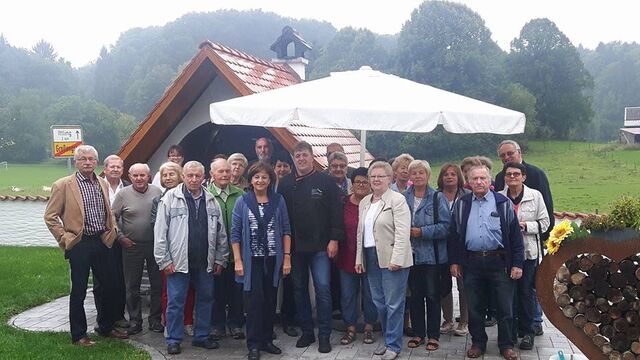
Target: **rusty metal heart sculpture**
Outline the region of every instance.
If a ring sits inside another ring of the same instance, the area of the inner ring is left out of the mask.
[[[551,323],[558,329],[590,359],[613,359],[634,358],[640,351],[640,324],[638,291],[640,288],[639,269],[640,238],[622,239],[612,239],[605,236],[593,236],[565,242],[555,254],[545,256],[538,269],[536,280],[537,295],[545,314]]]

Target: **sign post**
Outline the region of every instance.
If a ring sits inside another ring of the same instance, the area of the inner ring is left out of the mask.
[[[77,125],[51,125],[52,137],[52,155],[56,158],[66,158],[67,160],[68,173],[71,174],[72,171],[71,162],[75,148],[83,144],[82,138],[83,132],[81,126]]]

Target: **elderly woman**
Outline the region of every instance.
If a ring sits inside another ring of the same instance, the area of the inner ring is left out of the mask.
[[[467,305],[463,282],[461,278],[456,278],[457,287],[459,295],[460,316],[458,325],[454,330],[453,303],[453,296],[451,292],[442,298],[442,311],[444,320],[439,331],[443,334],[449,333],[453,330],[454,335],[459,336],[465,336],[469,333],[468,326],[468,314]],[[464,178],[461,170],[458,165],[451,163],[445,163],[441,168],[437,181],[438,189],[447,200],[448,204],[449,210],[452,211],[454,203],[462,196],[470,192],[470,190],[464,188]]]
[[[248,175],[250,182],[249,191],[237,200],[234,210],[231,229],[231,242],[233,249],[236,277],[236,281],[243,284],[247,317],[246,324],[247,334],[248,360],[259,360],[261,350],[273,354],[280,354],[281,350],[272,343],[273,328],[276,306],[277,290],[281,277],[289,274],[291,269],[291,232],[286,205],[282,196],[274,192],[271,185],[277,179],[271,165],[261,162],[256,162],[249,168]]]
[[[246,191],[249,185],[248,181],[244,176],[244,172],[248,165],[248,161],[246,157],[241,153],[234,153],[229,156],[227,160],[231,166],[231,184],[240,188],[245,191]]]
[[[538,237],[548,229],[550,222],[542,194],[538,191],[523,184],[526,178],[526,168],[522,163],[509,162],[504,165],[504,169],[506,188],[499,193],[504,194],[513,202],[523,236],[525,258],[522,277],[516,281],[515,313],[517,320],[517,332],[524,337],[518,347],[522,350],[531,350],[534,345],[535,332],[534,327],[534,317],[537,304],[534,291],[536,270],[540,253]]]
[[[171,145],[167,152],[167,162],[172,162],[177,164],[181,167],[184,162],[184,152],[183,148],[179,145]],[[153,181],[152,179],[152,184],[160,188],[164,191],[165,189],[161,182],[161,175],[159,170],[154,176]]]
[[[182,166],[172,160],[161,165],[158,173],[161,182],[161,186],[165,189],[164,193],[160,196],[154,199],[151,211],[151,222],[153,226],[156,220],[158,203],[167,191],[179,185],[182,181]],[[193,336],[193,316],[195,300],[195,291],[192,285],[190,285],[188,291],[184,309],[184,330],[187,335]],[[162,312],[163,324],[166,323],[167,297],[167,287],[166,274],[164,271],[160,271],[162,282]]]
[[[363,198],[359,205],[359,219],[357,237],[357,249],[355,267],[357,273],[362,273],[366,270],[373,301],[377,309],[383,332],[385,346],[375,351],[375,355],[383,355],[382,359],[389,360],[396,359],[402,349],[403,317],[405,302],[405,295],[409,270],[413,263],[410,240],[411,215],[404,196],[390,189],[393,172],[391,166],[384,162],[375,162],[368,170],[369,181],[373,193]]]
[[[353,185],[353,193],[345,197],[343,217],[345,226],[345,241],[341,246],[336,264],[340,272],[341,298],[341,306],[342,316],[346,326],[346,333],[339,342],[343,345],[348,345],[356,339],[356,326],[359,306],[358,295],[362,293],[362,302],[364,310],[364,332],[363,343],[370,344],[374,342],[373,333],[373,326],[377,319],[378,313],[372,299],[366,274],[356,274],[355,263],[357,248],[357,231],[359,220],[359,204],[364,197],[370,194],[370,188],[366,168],[355,169],[351,176],[351,181]]]
[[[410,232],[414,263],[410,270],[409,279],[409,287],[411,292],[410,303],[410,312],[411,322],[414,332],[414,337],[408,343],[408,347],[415,348],[424,344],[427,338],[426,350],[433,351],[439,349],[441,296],[445,292],[450,292],[451,280],[448,269],[447,246],[446,240],[451,216],[449,210],[447,198],[433,189],[428,184],[432,169],[426,160],[415,160],[410,163],[408,168],[412,184],[404,193],[411,215],[411,227]],[[426,301],[426,315],[427,321],[425,329],[425,299]],[[444,284],[440,279],[445,279]]]
[[[394,159],[392,163],[393,177],[395,180],[391,186],[392,190],[400,193],[404,192],[409,185],[409,177],[408,166],[414,159],[411,155],[407,154],[401,154]]]
[[[334,180],[341,191],[342,195],[346,196],[351,193],[352,189],[352,184],[349,178],[347,178],[348,163],[348,159],[344,153],[339,151],[335,151],[329,155],[328,160],[329,174]]]

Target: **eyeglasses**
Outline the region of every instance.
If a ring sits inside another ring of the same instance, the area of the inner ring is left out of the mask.
[[[505,159],[503,158],[510,157],[516,154],[516,151],[507,151],[507,152],[499,154],[499,157]]]
[[[367,185],[370,183],[367,181],[356,181],[355,180],[354,185],[363,186]]]
[[[369,178],[374,180],[383,179],[388,177],[388,175],[372,175],[370,176],[369,177]]]
[[[329,166],[333,169],[343,169],[347,167],[347,165],[345,164],[332,164]]]
[[[98,161],[97,160],[97,158],[93,157],[81,157],[77,159],[77,161],[88,162]]]
[[[508,177],[515,178],[519,177],[523,174],[519,172],[507,172],[506,174],[505,172],[505,177]]]

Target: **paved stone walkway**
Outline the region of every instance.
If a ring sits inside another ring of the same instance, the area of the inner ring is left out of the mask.
[[[359,359],[379,359],[372,353],[381,345],[379,332],[373,333],[378,340],[375,344],[367,345],[361,343],[361,333],[355,342],[347,346],[339,345],[342,332],[334,331],[331,337],[333,351],[328,354],[322,354],[317,351],[317,343],[307,348],[300,349],[295,347],[296,338],[289,337],[278,328],[276,329],[277,339],[273,342],[283,350],[283,354],[278,356],[263,354],[263,359],[334,359],[338,360]],[[146,320],[143,332],[131,337],[132,343],[149,351],[154,359],[245,359],[247,352],[244,340],[236,340],[226,337],[220,342],[221,346],[218,350],[206,350],[192,347],[188,337],[183,341],[182,354],[175,356],[166,355],[166,346],[162,334],[153,333],[146,329]],[[69,331],[68,308],[68,296],[29,310],[10,319],[10,325],[30,331]],[[535,348],[530,351],[521,351],[520,356],[522,360],[547,359],[561,350],[566,354],[581,353],[578,349],[545,319],[543,336],[536,337]],[[399,359],[465,359],[465,352],[471,345],[470,336],[460,337],[442,334],[439,351],[427,352],[424,348],[410,349],[405,346],[409,338],[405,338],[403,351]],[[502,359],[497,348],[497,327],[487,328],[490,341],[483,359]],[[96,313],[91,291],[88,291],[85,303],[89,330],[94,329]]]

